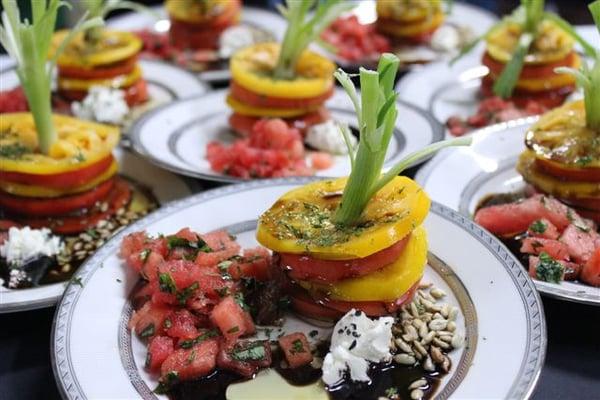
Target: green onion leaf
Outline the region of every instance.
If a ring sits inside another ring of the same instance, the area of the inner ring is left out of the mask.
[[[596,57],[597,50],[579,34],[571,24],[557,15],[553,13],[546,12],[544,15],[546,19],[547,19],[553,22],[580,44],[584,50],[585,54],[591,57]],[[591,4],[589,9],[591,9],[593,4]]]
[[[530,33],[526,32],[521,35],[517,46],[512,56],[511,60],[507,63],[502,72],[494,84],[493,89],[495,94],[503,98],[507,98],[511,96],[515,87],[524,64],[525,57],[534,38],[534,36]]]

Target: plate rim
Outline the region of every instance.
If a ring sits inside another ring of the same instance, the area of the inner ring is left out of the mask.
[[[140,139],[142,127],[146,124],[148,120],[170,108],[178,106],[182,103],[186,102],[195,101],[207,96],[216,96],[229,90],[228,88],[221,88],[180,99],[161,105],[145,113],[133,123],[128,132],[128,136],[132,149],[138,154],[153,164],[170,171],[188,177],[222,183],[242,183],[250,181],[265,181],[274,178],[260,178],[246,179],[225,175],[208,174],[203,172],[196,172],[175,166],[156,158],[144,148]],[[431,128],[432,134],[432,140],[429,144],[435,143],[444,140],[445,128],[433,115],[420,107],[407,101],[401,99],[397,99],[397,103],[413,111],[425,119]],[[429,160],[434,156],[432,155],[418,162],[412,164],[407,168],[411,168],[423,164]],[[319,176],[315,178],[328,179],[336,178],[337,177]],[[335,90],[342,90],[336,86]]]
[[[566,290],[559,285],[553,286],[546,285],[534,280],[532,280],[538,291],[546,296],[557,299],[574,303],[595,306],[600,306],[600,295],[595,299],[586,296],[582,296]],[[530,116],[495,124],[476,130],[470,134],[476,140],[484,140],[490,135],[507,130],[525,126],[529,126],[539,120],[540,116]],[[436,169],[452,154],[455,149],[449,149],[435,156],[425,165],[419,169],[414,178],[420,185],[425,186],[427,182]],[[457,211],[466,217],[471,219],[471,216]],[[482,227],[489,235],[491,233]]]
[[[75,274],[85,285],[81,286],[71,280],[68,285],[54,315],[51,329],[50,352],[53,373],[62,398],[86,398],[77,381],[72,365],[70,365],[68,339],[71,327],[70,323],[78,297],[93,273],[100,267],[101,262],[120,242],[125,235],[162,219],[182,209],[221,197],[241,192],[275,186],[299,185],[321,180],[317,177],[294,177],[252,181],[215,188],[172,202],[137,221],[117,234],[79,268]],[[519,372],[513,382],[507,397],[530,399],[538,382],[545,359],[547,344],[547,331],[543,306],[538,292],[528,275],[524,274],[520,263],[501,242],[488,232],[463,215],[439,203],[432,201],[431,212],[459,227],[472,238],[477,240],[497,258],[511,278],[520,296],[526,315],[525,321],[527,330],[525,352]],[[79,393],[69,396],[75,386]]]

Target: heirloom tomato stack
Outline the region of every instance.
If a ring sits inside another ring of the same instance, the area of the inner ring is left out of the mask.
[[[429,42],[434,32],[444,23],[445,15],[442,7],[441,0],[377,0],[376,7],[377,17],[376,26],[379,31],[399,43],[412,44],[421,44]]]

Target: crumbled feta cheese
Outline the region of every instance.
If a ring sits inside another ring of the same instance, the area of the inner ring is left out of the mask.
[[[328,120],[325,122],[320,124],[314,125],[308,129],[305,142],[312,147],[318,150],[341,155],[348,154],[348,150],[341,132],[337,124],[332,120]],[[353,135],[349,135],[350,140],[352,147],[356,147],[357,140]]]
[[[125,99],[125,95],[124,91],[103,86],[92,86],[89,90],[87,95],[82,102],[73,102],[71,108],[74,115],[79,118],[94,121],[119,125],[123,123],[130,110]]]
[[[222,58],[230,58],[236,51],[254,44],[267,41],[271,39],[270,35],[263,31],[244,25],[238,25],[226,29],[221,35],[219,39],[219,56]]]
[[[473,39],[474,35],[470,27],[453,25],[443,25],[435,31],[431,39],[431,47],[435,50],[443,52],[453,52],[461,48]]]
[[[323,374],[323,380],[327,385],[332,386],[344,378],[345,371],[349,369],[350,377],[353,381],[367,382],[371,380],[367,374],[369,362],[377,363],[391,360],[390,345],[392,338],[392,327],[394,319],[390,317],[381,317],[373,321],[362,312],[352,309],[338,321],[334,328],[331,340],[330,351],[324,359],[322,368]]]
[[[30,281],[30,279],[26,272],[20,269],[15,268],[10,270],[9,277],[8,288],[17,288],[19,287],[21,282],[25,282]]]
[[[39,255],[45,255],[50,257],[61,252],[64,246],[59,237],[51,235],[50,230],[46,228],[38,229],[32,229],[28,227],[21,228],[11,227],[8,232],[8,238],[0,247],[0,256],[6,259],[7,263],[13,265],[21,265],[25,262]]]

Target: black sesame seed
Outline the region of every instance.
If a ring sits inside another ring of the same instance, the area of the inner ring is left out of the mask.
[[[354,339],[349,347],[349,350],[351,350],[356,347],[357,343],[356,339],[355,341]]]

